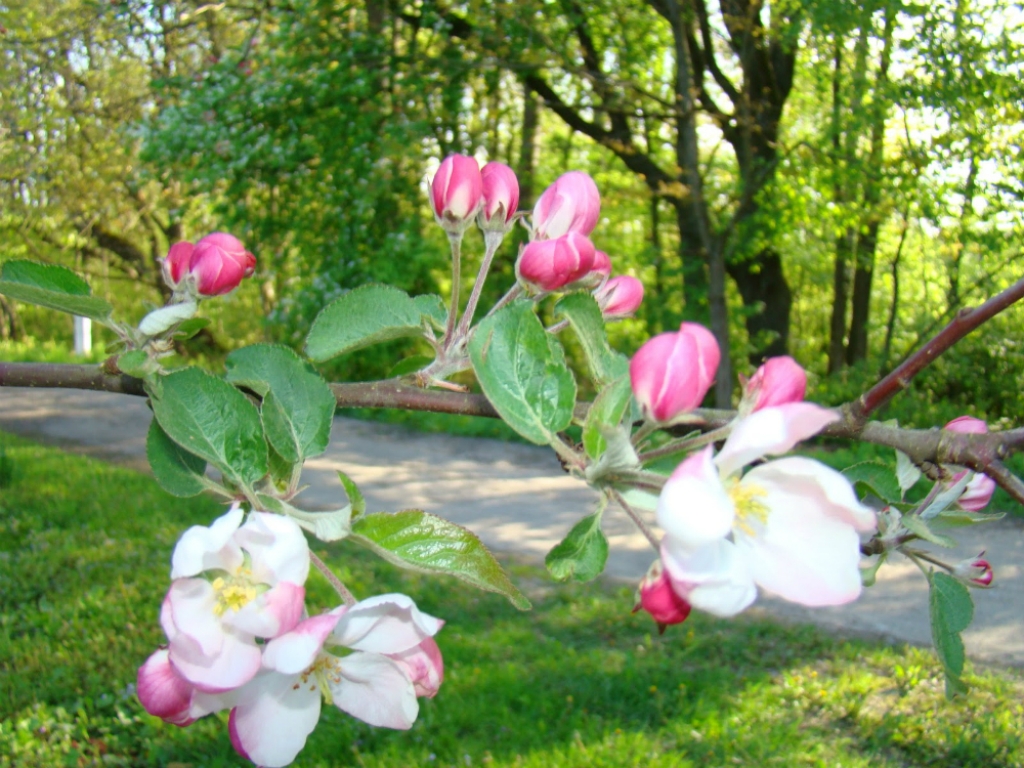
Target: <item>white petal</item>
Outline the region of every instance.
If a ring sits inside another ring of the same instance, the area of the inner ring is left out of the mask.
[[[378,653],[400,653],[418,645],[422,640],[437,633],[443,625],[444,621],[419,611],[412,599],[405,595],[395,593],[377,596],[362,601],[347,609],[332,634],[332,642],[357,650]]]
[[[249,759],[266,768],[276,768],[289,765],[302,749],[308,736],[315,728],[320,716],[321,695],[317,684],[311,680],[303,683],[299,677],[268,672],[261,675],[246,687],[239,697],[241,703],[232,711],[230,726],[232,741],[240,745]]]
[[[237,611],[227,611],[222,618],[223,623],[244,633],[263,638],[272,638],[291,630],[297,625],[303,614],[305,591],[303,587],[287,582],[279,582],[278,584],[249,602]]]
[[[177,543],[172,558],[172,579],[188,576],[194,576],[204,571],[216,568],[232,571],[243,563],[242,553],[236,544],[231,543],[232,538],[242,521],[243,513],[240,507],[236,503],[209,527],[201,526],[193,526],[184,533]]]
[[[251,680],[261,667],[261,652],[250,637],[242,637],[230,632],[224,632],[221,646],[216,654],[206,655],[196,652],[196,646],[189,644],[184,634],[170,640],[169,647],[170,659],[176,670],[186,679],[202,691],[213,693],[223,692],[243,685]]]
[[[303,621],[292,631],[272,640],[264,646],[263,659],[263,667],[287,674],[299,674],[313,664],[326,639],[334,628],[340,616],[340,608],[329,613],[312,617]]]
[[[165,633],[171,641],[178,641],[180,636],[186,636],[195,647],[197,654],[212,655],[219,653],[223,642],[223,625],[213,612],[216,606],[216,596],[212,585],[204,579],[192,578],[181,578],[172,582],[161,610],[161,622]]]
[[[715,460],[723,476],[729,476],[762,456],[784,454],[799,442],[820,432],[824,427],[840,418],[838,413],[811,403],[797,402],[780,406],[764,408],[738,421]]]
[[[357,652],[340,659],[338,665],[341,671],[341,678],[336,683],[332,677],[329,684],[334,704],[347,713],[371,725],[404,730],[410,728],[415,721],[419,708],[413,684],[398,663],[380,654]]]
[[[767,493],[762,499],[769,509],[768,519],[753,537],[740,530],[736,531],[736,545],[758,585],[788,600],[809,606],[841,605],[856,599],[861,591],[859,536],[851,525],[830,514],[828,499],[818,486],[799,476],[796,482],[776,482],[768,477],[773,473],[751,471],[743,480],[744,485],[755,482]]]
[[[734,505],[723,487],[716,467],[712,460],[712,446],[685,459],[674,472],[662,490],[657,507],[657,520],[667,536],[682,546],[691,549],[698,548],[725,537],[732,529],[735,513]]]
[[[291,518],[275,514],[253,512],[238,532],[234,540],[251,555],[253,578],[257,581],[273,585],[280,581],[286,581],[302,586],[307,578],[310,565],[308,544],[298,524]]]
[[[753,578],[740,558],[732,542],[724,539],[707,546],[694,550],[679,546],[666,538],[661,547],[662,560],[674,590],[695,608],[722,617],[729,617],[737,614],[754,602],[757,593]]]
[[[821,510],[827,515],[852,526],[860,532],[873,532],[878,528],[874,510],[860,503],[850,482],[843,474],[817,461],[801,457],[784,457],[751,469],[743,482],[770,483],[785,487],[802,494],[813,496],[819,500]]]

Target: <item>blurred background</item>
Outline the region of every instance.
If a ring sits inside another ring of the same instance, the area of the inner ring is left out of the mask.
[[[602,218],[592,239],[612,257],[615,271],[642,279],[648,295],[637,318],[611,326],[612,342],[629,353],[651,334],[727,311],[733,371],[748,374],[765,355],[789,352],[812,373],[812,398],[835,404],[856,395],[966,306],[975,305],[1021,276],[1024,16],[1019,5],[985,0],[940,0],[924,4],[883,0],[649,0],[365,0],[227,0],[220,2],[113,0],[6,0],[0,4],[0,259],[27,258],[73,266],[132,321],[163,300],[158,261],[171,243],[221,229],[236,234],[259,259],[257,275],[231,297],[203,305],[214,323],[180,352],[216,365],[229,349],[263,339],[298,346],[325,302],[366,281],[390,282],[412,293],[447,291],[451,273],[446,237],[433,223],[424,188],[441,157],[456,151],[510,164],[520,177],[523,210],[562,172],[581,168],[594,176],[603,196]],[[1024,413],[1022,310],[1015,308],[980,329],[931,367],[882,415],[910,426],[933,426],[966,412],[998,424]],[[5,359],[71,359],[72,323],[67,316],[0,298],[0,355]],[[324,369],[329,378],[353,380],[387,376],[399,354],[421,352],[405,341],[352,354]],[[485,291],[492,301],[507,290],[522,231],[506,241]],[[483,245],[471,236],[465,275],[474,273]],[[111,339],[94,327],[96,360]]]

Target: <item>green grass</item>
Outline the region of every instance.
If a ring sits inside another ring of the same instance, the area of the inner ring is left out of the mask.
[[[975,671],[967,676],[974,689],[965,700],[945,701],[939,668],[928,651],[837,639],[812,628],[741,619],[725,623],[698,616],[659,637],[647,617],[630,615],[631,590],[598,585],[558,587],[532,567],[512,566],[513,577],[534,599],[535,611],[521,614],[497,597],[473,591],[450,580],[404,574],[342,542],[334,546],[315,545],[359,597],[397,589],[412,595],[423,609],[448,620],[438,639],[446,659],[446,680],[437,699],[423,702],[419,721],[409,733],[370,728],[330,707],[295,765],[320,767],[495,766],[632,768],[636,766],[974,766],[989,768],[1024,765],[1024,685],[1016,670]],[[187,525],[210,522],[220,509],[208,500],[172,500],[145,476],[0,435],[16,468],[11,485],[0,490],[0,766],[246,766],[230,749],[223,717],[211,717],[182,730],[144,714],[130,690],[137,667],[161,640],[157,617],[174,542]],[[332,600],[323,581],[310,581],[311,602],[326,607]]]

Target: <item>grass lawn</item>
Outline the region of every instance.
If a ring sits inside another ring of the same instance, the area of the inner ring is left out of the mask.
[[[454,581],[405,574],[343,542],[332,547],[314,544],[359,597],[395,590],[409,593],[423,609],[448,621],[438,640],[446,659],[446,680],[436,700],[423,701],[419,720],[409,733],[372,729],[330,707],[295,766],[496,766],[632,768],[636,766],[1024,766],[1024,683],[1018,670],[993,670],[967,675],[973,689],[968,697],[952,703],[943,699],[940,669],[928,651],[836,639],[814,629],[741,619],[725,623],[697,616],[659,638],[650,619],[630,614],[632,589],[605,586],[555,586],[537,569],[513,565],[513,577],[534,599],[535,611],[521,614],[499,598],[477,592]],[[156,766],[172,768],[248,765],[230,749],[224,718],[211,717],[182,730],[146,715],[132,695],[135,670],[162,639],[156,620],[175,540],[188,525],[210,522],[220,511],[210,500],[174,500],[146,476],[0,435],[15,468],[14,480],[0,490],[0,766]],[[311,576],[311,602],[324,607],[332,603],[327,585]]]

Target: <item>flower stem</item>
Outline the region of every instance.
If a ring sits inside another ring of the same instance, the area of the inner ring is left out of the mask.
[[[619,505],[626,513],[656,551],[660,551],[660,543],[654,533],[638,513],[625,499],[616,489],[607,489],[606,491]]]
[[[492,315],[505,306],[520,297],[524,292],[522,285],[517,282],[488,312],[487,316]]]
[[[570,321],[567,319],[565,319],[551,326],[546,329],[549,334],[555,335],[559,333],[563,330],[568,326]]]
[[[643,463],[675,453],[699,448],[728,437],[732,429],[731,423],[723,427],[692,438],[683,438],[672,441],[652,450],[640,454],[639,458]]]
[[[442,349],[446,350],[450,348],[454,335],[456,321],[458,317],[460,284],[461,280],[461,244],[464,232],[450,232],[448,232],[452,256],[452,280],[451,299],[445,335],[442,344]]]
[[[465,337],[472,322],[480,296],[494,256],[504,237],[504,232],[497,232],[489,231],[484,233],[485,251],[480,269],[458,329],[457,338]]]
[[[352,594],[326,564],[315,553],[310,550],[309,554],[312,563],[325,577],[339,595],[347,606],[355,605],[357,601]]]

